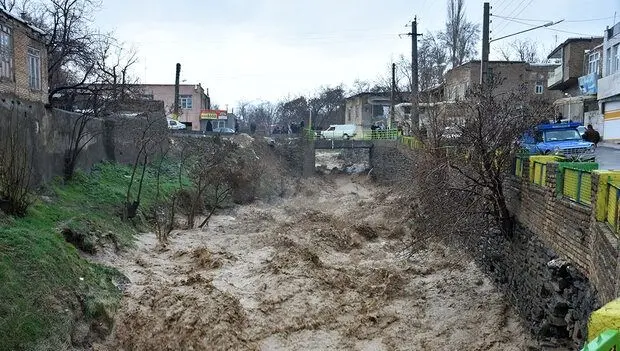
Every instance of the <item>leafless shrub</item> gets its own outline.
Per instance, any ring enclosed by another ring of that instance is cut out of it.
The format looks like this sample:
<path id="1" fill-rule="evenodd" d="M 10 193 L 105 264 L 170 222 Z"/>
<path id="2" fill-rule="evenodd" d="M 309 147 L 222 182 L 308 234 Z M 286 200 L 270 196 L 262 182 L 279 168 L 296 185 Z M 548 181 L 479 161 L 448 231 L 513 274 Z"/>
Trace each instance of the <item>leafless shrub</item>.
<path id="1" fill-rule="evenodd" d="M 141 125 L 138 130 L 132 131 L 133 135 L 133 141 L 137 150 L 133 165 L 131 177 L 128 185 L 123 208 L 123 214 L 122 218 L 125 220 L 135 217 L 140 203 L 142 188 L 147 165 L 149 161 L 149 157 L 152 157 L 158 150 L 158 146 L 168 137 L 168 130 L 163 116 L 155 113 L 149 113 L 136 117 L 142 121 Z M 139 166 L 141 166 L 141 173 L 140 177 L 137 181 L 138 187 L 136 195 L 132 191 L 132 187 L 136 181 L 137 171 Z"/>
<path id="2" fill-rule="evenodd" d="M 24 216 L 28 207 L 32 202 L 31 192 L 32 188 L 31 179 L 32 181 L 34 148 L 29 139 L 29 132 L 35 128 L 27 113 L 20 114 L 13 106 L 8 114 L 7 118 L 3 118 L 0 139 L 0 209 L 7 214 L 19 216 Z"/>

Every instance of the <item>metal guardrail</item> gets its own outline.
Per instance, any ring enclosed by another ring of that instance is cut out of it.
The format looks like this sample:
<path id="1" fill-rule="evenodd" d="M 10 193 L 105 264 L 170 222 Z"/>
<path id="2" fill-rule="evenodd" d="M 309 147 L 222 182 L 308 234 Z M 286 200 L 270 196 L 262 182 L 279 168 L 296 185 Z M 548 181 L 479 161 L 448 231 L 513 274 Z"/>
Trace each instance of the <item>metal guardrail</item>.
<path id="1" fill-rule="evenodd" d="M 386 129 L 384 130 L 363 130 L 350 139 L 356 140 L 399 140 L 401 137 L 401 132 L 397 129 Z M 311 140 L 323 139 L 320 133 L 323 132 L 308 129 L 304 129 L 303 135 L 306 139 Z"/>
<path id="2" fill-rule="evenodd" d="M 589 343 L 582 348 L 581 351 L 603 351 L 620 350 L 620 333 L 616 330 L 606 330 Z"/>
<path id="3" fill-rule="evenodd" d="M 592 171 L 598 169 L 598 163 L 590 162 L 558 162 L 558 172 L 556 178 L 556 193 L 564 196 L 578 203 L 586 205 L 591 205 L 592 191 Z"/>

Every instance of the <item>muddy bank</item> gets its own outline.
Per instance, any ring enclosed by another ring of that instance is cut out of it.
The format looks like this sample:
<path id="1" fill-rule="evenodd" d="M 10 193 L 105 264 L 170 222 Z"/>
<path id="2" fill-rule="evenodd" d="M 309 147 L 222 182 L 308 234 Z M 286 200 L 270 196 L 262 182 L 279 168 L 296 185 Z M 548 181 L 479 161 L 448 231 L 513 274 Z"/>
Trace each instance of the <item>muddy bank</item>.
<path id="1" fill-rule="evenodd" d="M 137 248 L 110 262 L 128 276 L 132 283 L 127 287 L 112 336 L 105 345 L 95 345 L 97 350 L 416 350 L 428 348 L 479 350 L 524 350 L 536 346 L 515 312 L 470 259 L 454 259 L 458 254 L 438 244 L 409 255 L 405 248 L 406 228 L 393 225 L 399 218 L 394 198 L 382 189 L 368 183 L 365 177 L 341 177 L 328 180 L 310 179 L 299 184 L 294 196 L 273 204 L 258 203 L 238 207 L 213 219 L 207 229 L 175 232 L 171 237 L 171 244 L 164 250 L 157 249 L 154 234 L 140 236 Z"/>

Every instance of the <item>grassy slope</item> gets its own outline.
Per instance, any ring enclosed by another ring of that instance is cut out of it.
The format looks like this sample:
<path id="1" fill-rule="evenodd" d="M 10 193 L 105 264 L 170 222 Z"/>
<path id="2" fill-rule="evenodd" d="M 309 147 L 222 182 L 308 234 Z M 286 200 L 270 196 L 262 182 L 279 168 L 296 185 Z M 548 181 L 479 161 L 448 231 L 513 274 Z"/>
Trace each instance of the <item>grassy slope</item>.
<path id="1" fill-rule="evenodd" d="M 114 236 L 120 246 L 129 246 L 137 230 L 132 224 L 121 221 L 118 214 L 124 199 L 131 172 L 131 167 L 109 164 L 101 164 L 88 175 L 78 173 L 73 181 L 68 184 L 55 183 L 51 187 L 48 196 L 32 205 L 26 218 L 4 218 L 0 224 L 0 350 L 30 349 L 44 341 L 48 349 L 61 349 L 72 327 L 72 310 L 81 310 L 90 318 L 105 318 L 109 309 L 114 309 L 120 297 L 120 293 L 112 281 L 119 276 L 114 270 L 88 262 L 80 257 L 74 246 L 66 242 L 61 234 L 61 228 L 70 228 L 89 235 L 88 240 L 95 241 L 106 235 Z M 155 195 L 155 173 L 151 168 L 145 179 L 142 196 L 141 208 L 146 208 L 153 202 Z M 170 169 L 162 175 L 163 190 L 170 193 L 177 186 Z"/>

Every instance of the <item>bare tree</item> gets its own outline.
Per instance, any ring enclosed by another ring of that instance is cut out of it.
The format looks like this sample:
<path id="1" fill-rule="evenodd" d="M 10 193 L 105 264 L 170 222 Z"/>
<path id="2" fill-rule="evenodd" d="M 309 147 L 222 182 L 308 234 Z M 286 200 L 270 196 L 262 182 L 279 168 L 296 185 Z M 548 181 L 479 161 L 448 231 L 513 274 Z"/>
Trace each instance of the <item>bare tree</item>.
<path id="1" fill-rule="evenodd" d="M 503 234 L 508 236 L 512 234 L 514 220 L 508 208 L 504 188 L 505 177 L 512 164 L 513 158 L 516 151 L 515 142 L 539 121 L 540 117 L 552 113 L 552 108 L 545 101 L 531 99 L 524 86 L 510 92 L 499 94 L 494 93 L 494 89 L 502 84 L 501 77 L 496 77 L 485 87 L 476 86 L 472 88 L 464 101 L 457 103 L 457 107 L 465 119 L 465 123 L 459 126 L 461 135 L 457 143 L 458 152 L 449 161 L 450 167 L 455 170 L 462 184 L 459 190 L 474 195 L 477 200 L 483 204 L 487 215 L 494 219 Z"/>
<path id="2" fill-rule="evenodd" d="M 419 75 L 418 73 L 420 90 L 424 91 L 433 87 L 439 84 L 443 81 L 443 74 L 446 68 L 447 62 L 447 56 L 446 51 L 438 37 L 439 36 L 427 31 L 422 40 L 419 52 Z"/>
<path id="3" fill-rule="evenodd" d="M 64 160 L 64 180 L 70 180 L 73 176 L 81 152 L 90 142 L 103 133 L 103 129 L 95 127 L 93 122 L 97 119 L 106 117 L 122 108 L 130 98 L 134 98 L 139 92 L 135 88 L 135 81 L 129 76 L 129 70 L 137 61 L 135 51 L 127 50 L 117 44 L 115 40 L 109 38 L 105 41 L 101 42 L 101 46 L 95 51 L 96 57 L 92 80 L 89 84 L 79 88 L 65 91 L 65 95 L 72 106 L 66 106 L 67 110 L 78 106 L 81 114 L 74 122 Z"/>
<path id="4" fill-rule="evenodd" d="M 528 39 L 522 40 L 516 39 L 504 46 L 499 48 L 500 55 L 504 60 L 508 61 L 515 60 L 529 63 L 533 63 L 542 62 L 539 52 L 538 44 Z"/>
<path id="5" fill-rule="evenodd" d="M 0 8 L 1 8 L 9 12 L 13 10 L 16 5 L 17 0 L 0 0 Z"/>
<path id="6" fill-rule="evenodd" d="M 157 151 L 158 147 L 168 134 L 168 129 L 161 115 L 148 113 L 137 117 L 142 122 L 139 130 L 132 131 L 133 139 L 137 151 L 134 161 L 131 175 L 127 189 L 123 211 L 123 219 L 126 220 L 135 217 L 141 200 L 142 188 L 147 165 L 149 160 Z M 133 184 L 136 180 L 137 170 L 140 165 L 142 168 L 140 178 L 138 181 L 138 189 L 135 196 L 132 191 Z"/>
<path id="7" fill-rule="evenodd" d="M 464 0 L 448 0 L 446 26 L 444 31 L 440 33 L 440 38 L 449 51 L 450 57 L 450 62 L 453 68 L 463 64 L 466 60 L 475 56 L 477 52 L 476 46 L 479 40 L 479 25 L 468 21 L 465 16 L 464 9 Z"/>

